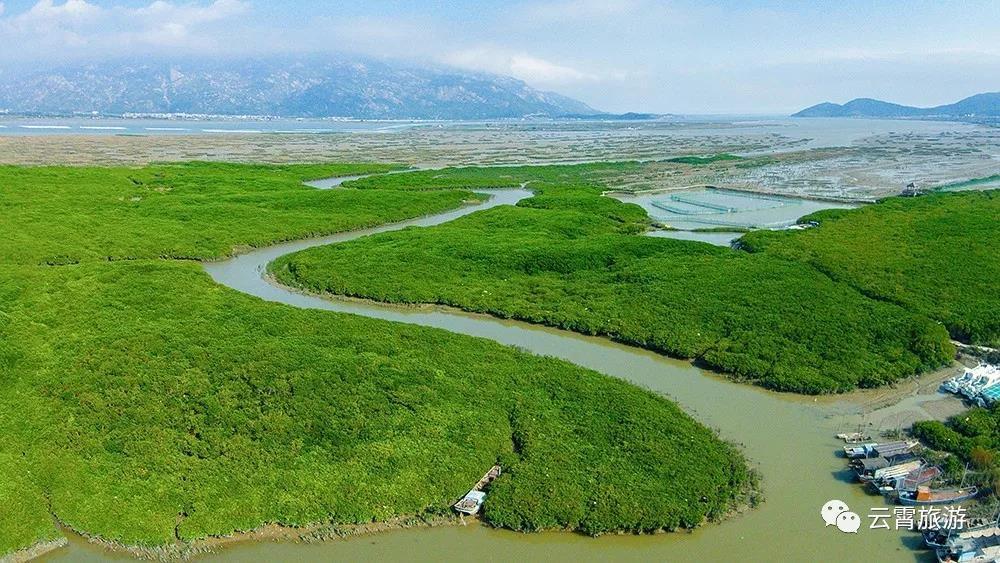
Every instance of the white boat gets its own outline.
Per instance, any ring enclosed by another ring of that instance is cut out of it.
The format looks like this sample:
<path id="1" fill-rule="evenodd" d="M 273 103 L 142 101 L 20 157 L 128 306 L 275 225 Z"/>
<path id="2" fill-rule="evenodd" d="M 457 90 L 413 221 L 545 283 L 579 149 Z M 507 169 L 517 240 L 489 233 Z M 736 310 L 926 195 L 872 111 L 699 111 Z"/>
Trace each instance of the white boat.
<path id="1" fill-rule="evenodd" d="M 454 509 L 459 512 L 469 515 L 474 515 L 478 513 L 482 506 L 486 496 L 486 492 L 473 490 L 467 493 L 463 498 L 454 505 Z"/>
<path id="2" fill-rule="evenodd" d="M 489 486 L 494 480 L 500 476 L 502 471 L 501 466 L 498 464 L 492 467 L 476 484 L 465 496 L 452 506 L 458 512 L 469 515 L 474 515 L 478 513 L 482 506 L 486 497 L 486 493 L 483 489 Z"/>
<path id="3" fill-rule="evenodd" d="M 847 457 L 852 459 L 859 458 L 866 458 L 874 455 L 875 448 L 878 446 L 878 443 L 870 442 L 872 443 L 866 443 L 854 445 L 847 445 L 842 448 Z"/>
<path id="4" fill-rule="evenodd" d="M 884 481 L 894 481 L 920 469 L 923 463 L 919 460 L 915 460 L 909 462 L 876 470 L 873 475 L 873 481 L 877 482 Z"/>

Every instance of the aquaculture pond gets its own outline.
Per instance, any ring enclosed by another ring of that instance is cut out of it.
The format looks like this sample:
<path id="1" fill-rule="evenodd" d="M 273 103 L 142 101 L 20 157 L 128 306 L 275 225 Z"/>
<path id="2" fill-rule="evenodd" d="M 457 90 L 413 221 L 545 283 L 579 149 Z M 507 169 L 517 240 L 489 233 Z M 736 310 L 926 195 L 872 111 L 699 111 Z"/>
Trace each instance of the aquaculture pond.
<path id="1" fill-rule="evenodd" d="M 672 229 L 652 231 L 651 236 L 684 240 L 695 240 L 723 246 L 727 246 L 747 229 L 782 229 L 794 225 L 799 218 L 823 209 L 855 207 L 851 204 L 769 195 L 710 187 L 702 187 L 664 192 L 631 195 L 617 194 L 613 196 L 619 200 L 640 205 L 655 222 L 668 226 Z"/>
<path id="2" fill-rule="evenodd" d="M 656 221 L 681 230 L 718 229 L 728 227 L 736 229 L 782 228 L 793 225 L 800 217 L 824 209 L 854 207 L 850 204 L 758 194 L 746 192 L 707 187 L 661 193 L 616 196 L 619 200 L 640 205 Z"/>

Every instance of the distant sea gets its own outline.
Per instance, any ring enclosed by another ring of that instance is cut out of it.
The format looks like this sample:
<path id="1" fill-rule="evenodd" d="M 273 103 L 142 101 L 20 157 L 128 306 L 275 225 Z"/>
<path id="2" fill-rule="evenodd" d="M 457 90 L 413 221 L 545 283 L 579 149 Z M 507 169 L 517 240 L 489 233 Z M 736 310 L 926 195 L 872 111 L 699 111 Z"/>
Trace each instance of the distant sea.
<path id="1" fill-rule="evenodd" d="M 612 131 L 622 134 L 656 134 L 682 137 L 733 136 L 748 138 L 776 135 L 797 141 L 796 149 L 850 145 L 864 138 L 880 134 L 939 134 L 957 131 L 969 131 L 983 126 L 943 121 L 887 120 L 851 118 L 791 118 L 783 116 L 686 116 L 675 119 L 630 121 L 614 120 L 568 120 L 524 119 L 473 121 L 310 119 L 212 118 L 199 119 L 193 118 L 155 119 L 135 118 L 92 118 L 84 117 L 64 118 L 18 117 L 0 114 L 0 136 L 81 135 L 216 135 L 239 134 L 391 134 L 422 127 L 490 130 L 521 129 L 526 132 L 559 131 L 566 134 Z"/>
<path id="2" fill-rule="evenodd" d="M 289 119 L 160 119 L 92 118 L 29 118 L 0 115 L 0 135 L 180 135 L 203 134 L 253 134 L 262 133 L 285 134 L 360 133 L 390 133 L 414 126 L 426 125 L 433 122 L 419 121 L 311 120 Z"/>

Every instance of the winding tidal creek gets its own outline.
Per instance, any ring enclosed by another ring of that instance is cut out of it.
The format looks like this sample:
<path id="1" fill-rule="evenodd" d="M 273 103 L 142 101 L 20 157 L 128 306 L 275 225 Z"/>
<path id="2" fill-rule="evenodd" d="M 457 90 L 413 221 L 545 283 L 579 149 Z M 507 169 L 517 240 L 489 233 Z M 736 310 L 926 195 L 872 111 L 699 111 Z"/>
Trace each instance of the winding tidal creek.
<path id="1" fill-rule="evenodd" d="M 874 412 L 866 406 L 877 398 L 873 392 L 819 398 L 773 393 L 695 368 L 692 364 L 598 338 L 439 307 L 399 307 L 368 302 L 307 295 L 275 284 L 266 277 L 267 264 L 281 256 L 314 246 L 341 243 L 380 232 L 437 225 L 489 207 L 514 204 L 532 194 L 524 189 L 488 190 L 489 201 L 436 215 L 368 229 L 260 248 L 222 262 L 205 263 L 206 272 L 220 284 L 259 298 L 295 307 L 327 310 L 432 327 L 511 345 L 536 354 L 556 357 L 671 397 L 698 420 L 717 430 L 723 438 L 740 445 L 762 477 L 765 502 L 758 508 L 694 531 L 642 536 L 623 535 L 594 538 L 568 533 L 520 534 L 476 524 L 405 529 L 318 543 L 240 542 L 197 559 L 208 561 L 358 561 L 362 560 L 561 561 L 933 561 L 932 552 L 918 550 L 920 536 L 913 532 L 868 529 L 870 508 L 885 506 L 883 498 L 866 493 L 845 468 L 845 460 L 835 454 L 842 445 L 834 433 L 854 430 L 862 419 L 874 422 L 873 432 L 919 418 L 933 418 L 938 407 L 957 408 L 936 392 L 908 392 L 915 383 L 900 383 L 902 400 Z M 819 509 L 830 499 L 842 500 L 865 520 L 858 534 L 846 534 L 824 525 Z M 83 561 L 125 558 L 78 538 L 71 538 L 70 545 L 41 558 L 47 561 Z"/>

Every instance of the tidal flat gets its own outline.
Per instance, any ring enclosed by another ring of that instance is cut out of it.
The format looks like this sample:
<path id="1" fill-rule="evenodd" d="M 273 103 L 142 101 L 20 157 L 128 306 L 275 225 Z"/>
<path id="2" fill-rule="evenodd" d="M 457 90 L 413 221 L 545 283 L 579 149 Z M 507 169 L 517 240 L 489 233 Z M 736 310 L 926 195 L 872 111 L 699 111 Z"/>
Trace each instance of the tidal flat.
<path id="1" fill-rule="evenodd" d="M 1000 128 L 960 123 L 855 119 L 745 118 L 747 119 L 614 122 L 584 121 L 523 121 L 426 123 L 398 129 L 315 133 L 154 134 L 69 134 L 64 130 L 44 135 L 18 135 L 16 127 L 0 130 L 0 164 L 143 164 L 153 162 L 197 160 L 291 162 L 371 161 L 392 162 L 421 167 L 476 165 L 560 163 L 620 160 L 657 161 L 680 156 L 728 153 L 768 159 L 762 166 L 743 167 L 736 165 L 680 175 L 672 171 L 650 172 L 622 182 L 623 187 L 654 189 L 710 184 L 725 187 L 839 199 L 870 199 L 896 193 L 910 181 L 926 188 L 996 174 L 1000 168 Z"/>

